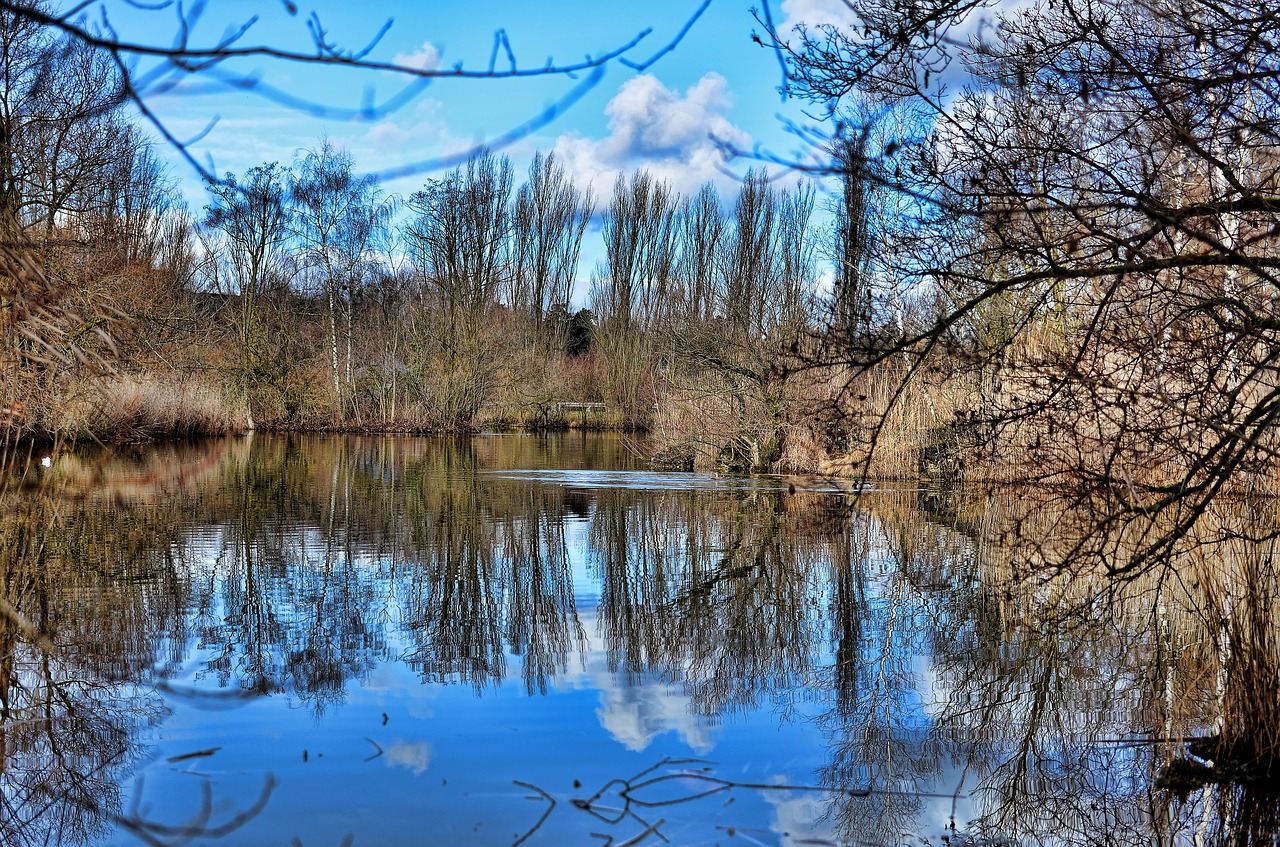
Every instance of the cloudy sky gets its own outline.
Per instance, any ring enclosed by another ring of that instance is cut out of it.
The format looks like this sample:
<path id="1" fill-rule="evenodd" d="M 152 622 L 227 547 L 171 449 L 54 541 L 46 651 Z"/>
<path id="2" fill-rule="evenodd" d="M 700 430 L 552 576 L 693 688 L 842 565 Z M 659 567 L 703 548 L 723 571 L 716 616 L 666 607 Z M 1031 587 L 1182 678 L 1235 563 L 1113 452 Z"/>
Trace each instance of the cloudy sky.
<path id="1" fill-rule="evenodd" d="M 264 45 L 313 53 L 313 9 L 327 41 L 346 51 L 363 49 L 390 20 L 390 26 L 367 57 L 423 67 L 482 71 L 489 68 L 499 30 L 507 41 L 496 49 L 496 69 L 529 69 L 578 62 L 625 45 L 647 30 L 651 31 L 624 55 L 634 64 L 644 65 L 688 27 L 682 42 L 644 68 L 610 62 L 597 79 L 590 72 L 530 79 L 438 79 L 426 86 L 412 85 L 392 73 L 253 58 L 216 67 L 213 75 L 186 77 L 175 86 L 153 85 L 146 102 L 173 135 L 188 141 L 197 160 L 219 173 L 237 172 L 266 161 L 288 162 L 324 137 L 349 148 L 361 170 L 383 174 L 387 190 L 407 194 L 440 171 L 438 163 L 496 138 L 521 168 L 536 149 L 557 151 L 581 183 L 593 182 L 598 196 L 607 193 L 617 172 L 645 166 L 685 191 L 714 179 L 728 192 L 750 161 L 725 162 L 721 144 L 790 156 L 800 149 L 799 141 L 785 132 L 780 116 L 802 120 L 801 103 L 783 101 L 777 91 L 781 76 L 775 55 L 753 42 L 752 0 L 712 0 L 699 15 L 703 0 L 670 0 L 602 4 L 595 0 L 473 0 L 469 2 L 365 3 L 315 1 L 290 14 L 285 0 L 210 2 L 189 32 L 192 46 L 210 46 L 252 20 L 238 46 Z M 123 4 L 107 8 L 120 40 L 167 45 L 179 34 L 178 6 L 149 12 Z M 840 7 L 839 0 L 787 0 L 771 7 L 777 21 L 824 15 L 824 6 Z M 193 207 L 205 202 L 190 166 L 178 169 Z M 154 66 L 141 59 L 138 70 L 144 74 Z M 549 120 L 547 109 L 562 105 Z"/>

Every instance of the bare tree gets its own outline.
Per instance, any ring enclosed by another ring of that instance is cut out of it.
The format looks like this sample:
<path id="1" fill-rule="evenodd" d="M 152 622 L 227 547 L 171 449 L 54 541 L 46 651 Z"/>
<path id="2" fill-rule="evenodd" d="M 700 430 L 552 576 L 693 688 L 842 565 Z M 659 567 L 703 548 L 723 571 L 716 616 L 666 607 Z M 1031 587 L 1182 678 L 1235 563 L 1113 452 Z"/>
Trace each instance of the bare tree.
<path id="1" fill-rule="evenodd" d="M 289 237 L 289 214 L 286 202 L 287 171 L 274 163 L 249 168 L 242 182 L 229 172 L 220 182 L 209 185 L 213 200 L 205 209 L 204 227 L 221 237 L 222 254 L 228 273 L 219 289 L 224 296 L 233 297 L 238 304 L 238 331 L 240 347 L 240 377 L 247 388 L 260 355 L 260 300 L 269 287 L 280 282 L 286 257 L 284 248 Z"/>
<path id="2" fill-rule="evenodd" d="M 910 196 L 910 250 L 897 253 L 893 270 L 901 285 L 931 294 L 936 312 L 926 325 L 861 349 L 846 347 L 833 358 L 862 369 L 905 354 L 915 370 L 975 365 L 983 393 L 964 415 L 983 441 L 985 473 L 1058 485 L 1089 506 L 1093 527 L 1131 527 L 1147 541 L 1104 562 L 1108 570 L 1127 574 L 1169 559 L 1216 499 L 1226 494 L 1269 490 L 1280 439 L 1280 338 L 1271 316 L 1280 287 L 1277 191 L 1280 187 L 1280 68 L 1275 63 L 1280 17 L 1239 2 L 1065 2 L 1006 11 L 972 43 L 949 37 L 947 27 L 983 5 L 943 0 L 894 9 L 887 3 L 859 1 L 860 29 L 823 28 L 780 48 L 789 66 L 791 90 L 829 104 L 862 89 L 880 97 L 904 98 L 931 118 L 928 132 L 863 152 L 864 163 L 901 156 L 901 179 L 882 168 L 879 176 Z M 1059 561 L 1097 554 L 1098 531 L 1085 531 Z M 970 75 L 959 92 L 953 90 L 959 72 Z"/>
<path id="3" fill-rule="evenodd" d="M 717 315 L 720 304 L 717 295 L 717 274 L 726 225 L 719 195 L 711 183 L 703 185 L 695 195 L 682 203 L 676 219 L 677 241 L 676 277 L 680 288 L 681 320 L 702 324 Z"/>
<path id="4" fill-rule="evenodd" d="M 765 333 L 764 305 L 774 266 L 774 218 L 777 211 L 778 194 L 770 184 L 767 173 L 762 169 L 752 169 L 744 178 L 739 195 L 731 213 L 731 231 L 723 258 L 721 288 L 725 314 L 732 328 L 742 337 L 762 337 Z"/>
<path id="5" fill-rule="evenodd" d="M 594 309 L 603 321 L 619 321 L 646 329 L 658 324 L 670 301 L 670 287 L 672 282 L 674 221 L 678 203 L 669 184 L 654 177 L 646 170 L 637 170 L 629 176 L 620 173 L 615 181 L 609 207 L 606 211 L 603 226 L 606 256 Z"/>
<path id="6" fill-rule="evenodd" d="M 779 207 L 775 230 L 775 275 L 766 307 L 769 321 L 777 332 L 790 337 L 809 329 L 812 322 L 817 271 L 815 263 L 816 245 L 810 227 L 815 205 L 816 190 L 812 184 L 803 181 L 793 190 L 783 195 Z"/>
<path id="7" fill-rule="evenodd" d="M 121 102 L 120 76 L 104 56 L 71 39 L 59 37 L 16 12 L 0 9 L 0 71 L 3 75 L 0 97 L 0 186 L 7 219 L 25 227 L 39 225 L 44 243 L 50 242 L 64 212 L 71 211 L 74 199 L 93 193 L 87 189 L 120 160 L 132 159 L 136 138 L 117 110 Z"/>
<path id="8" fill-rule="evenodd" d="M 669 185 L 643 170 L 617 176 L 603 225 L 606 259 L 592 280 L 592 311 L 597 315 L 596 346 L 607 366 L 607 402 L 623 411 L 630 421 L 638 423 L 647 419 L 653 405 L 652 330 L 662 326 L 672 306 L 675 216 L 678 205 Z"/>
<path id="9" fill-rule="evenodd" d="M 486 319 L 492 315 L 505 281 L 507 242 L 510 231 L 509 201 L 512 189 L 512 168 L 509 158 L 486 151 L 472 156 L 466 163 L 413 195 L 408 206 L 418 214 L 408 230 L 414 256 L 432 299 L 434 313 L 422 330 L 432 344 L 428 368 L 442 381 L 435 395 L 447 425 L 469 426 L 493 388 L 500 360 L 486 342 L 493 340 Z"/>
<path id="10" fill-rule="evenodd" d="M 567 308 L 576 274 L 581 242 L 587 223 L 594 211 L 594 200 L 590 190 L 582 191 L 576 188 L 553 153 L 545 155 L 539 150 L 530 165 L 528 179 L 517 192 L 512 212 L 509 301 L 513 308 L 529 317 L 537 347 L 545 352 L 563 346 L 563 339 L 555 337 L 559 329 L 546 320 L 556 306 Z"/>
<path id="11" fill-rule="evenodd" d="M 868 274 L 872 250 L 868 228 L 869 183 L 868 170 L 872 165 L 867 156 L 867 137 L 865 131 L 838 135 L 831 141 L 831 155 L 841 180 L 840 190 L 833 204 L 834 226 L 832 249 L 834 272 L 830 309 L 831 329 L 851 340 L 866 334 L 870 323 L 870 289 Z"/>
<path id="12" fill-rule="evenodd" d="M 81 210 L 79 230 L 88 243 L 110 251 L 125 268 L 148 269 L 159 263 L 164 246 L 166 218 L 184 207 L 167 169 L 159 159 L 151 144 L 140 138 L 136 129 L 129 128 L 120 155 L 99 173 L 95 181 L 82 189 L 75 203 Z"/>
<path id="13" fill-rule="evenodd" d="M 352 358 L 354 307 L 357 288 L 369 264 L 376 261 L 376 249 L 391 217 L 393 205 L 384 200 L 373 179 L 354 175 L 354 161 L 347 150 L 338 149 L 325 139 L 318 149 L 310 151 L 293 168 L 289 188 L 294 207 L 294 230 L 304 250 L 305 261 L 319 273 L 328 308 L 329 347 L 335 414 L 341 419 L 354 391 L 354 368 Z"/>
<path id="14" fill-rule="evenodd" d="M 659 459 L 680 466 L 711 467 L 731 471 L 766 471 L 777 467 L 798 408 L 804 404 L 786 378 L 792 352 L 802 336 L 813 328 L 815 242 L 810 225 L 816 190 L 804 181 L 789 193 L 771 186 L 763 170 L 748 172 L 727 225 L 720 215 L 714 192 L 705 188 L 693 204 L 684 205 L 681 218 L 684 247 L 679 267 L 688 277 L 675 286 L 687 300 L 672 323 L 660 331 L 666 395 L 659 407 Z M 707 237 L 705 243 L 697 244 L 699 233 Z M 714 282 L 712 291 L 701 287 Z"/>

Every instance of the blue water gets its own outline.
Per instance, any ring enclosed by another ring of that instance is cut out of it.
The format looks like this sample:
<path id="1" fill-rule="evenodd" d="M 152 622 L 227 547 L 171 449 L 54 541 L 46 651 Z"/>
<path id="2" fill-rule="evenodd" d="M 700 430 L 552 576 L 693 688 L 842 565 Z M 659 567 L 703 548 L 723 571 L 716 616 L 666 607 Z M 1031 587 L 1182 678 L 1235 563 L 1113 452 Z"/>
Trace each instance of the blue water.
<path id="1" fill-rule="evenodd" d="M 65 455 L 21 504 L 44 537 L 46 594 L 23 599 L 25 613 L 55 635 L 60 651 L 52 666 L 29 644 L 19 644 L 3 790 L 12 813 L 4 844 L 169 845 L 808 845 L 984 843 L 1086 843 L 1150 787 L 1149 748 L 1123 743 L 1143 727 L 1144 677 L 1128 665 L 1146 635 L 1088 630 L 1062 633 L 1006 622 L 978 578 L 978 542 L 911 488 L 855 498 L 821 480 L 650 473 L 618 438 L 572 435 L 556 437 L 494 436 L 474 440 L 254 438 L 112 455 Z M 1078 839 L 1054 822 L 1086 802 L 1092 805 Z M 1129 844 L 1160 828 L 1139 813 Z"/>

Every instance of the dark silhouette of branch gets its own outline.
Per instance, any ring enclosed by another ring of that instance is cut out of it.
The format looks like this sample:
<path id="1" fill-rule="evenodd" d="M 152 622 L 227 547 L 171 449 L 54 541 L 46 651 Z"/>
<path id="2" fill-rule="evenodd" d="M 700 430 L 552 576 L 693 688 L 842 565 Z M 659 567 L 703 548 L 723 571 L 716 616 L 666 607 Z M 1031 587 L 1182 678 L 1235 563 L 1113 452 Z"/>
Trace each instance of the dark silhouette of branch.
<path id="1" fill-rule="evenodd" d="M 515 785 L 537 792 L 540 797 L 548 802 L 548 806 L 539 819 L 526 833 L 515 840 L 512 847 L 517 847 L 538 831 L 548 818 L 557 805 L 556 800 L 544 790 L 535 785 L 517 780 L 512 780 Z"/>
<path id="2" fill-rule="evenodd" d="M 639 844 L 651 834 L 665 840 L 659 828 L 667 821 L 661 818 L 650 824 L 633 810 L 668 807 L 696 801 L 732 790 L 806 792 L 854 797 L 865 797 L 875 794 L 908 794 L 912 796 L 954 800 L 954 794 L 949 794 L 777 783 L 755 783 L 730 780 L 715 776 L 710 771 L 715 764 L 706 760 L 690 758 L 664 758 L 653 765 L 629 778 L 611 779 L 588 798 L 572 798 L 573 807 L 590 815 L 603 823 L 614 826 L 630 818 L 644 829 L 618 846 Z M 540 830 L 556 807 L 556 800 L 542 788 L 532 784 L 515 780 L 515 785 L 537 792 L 538 796 L 527 799 L 544 799 L 549 804 L 537 822 L 514 841 L 512 847 L 518 847 Z M 644 799 L 639 793 L 672 782 L 677 783 L 696 782 L 706 784 L 705 788 L 688 790 L 684 793 L 657 799 Z M 622 806 L 606 805 L 602 802 L 606 798 L 622 800 Z M 607 843 L 613 843 L 613 835 L 598 834 Z"/>
<path id="3" fill-rule="evenodd" d="M 639 63 L 633 62 L 624 56 L 619 56 L 619 63 L 639 72 L 644 72 L 661 58 L 674 50 L 684 38 L 704 12 L 709 8 L 712 0 L 704 0 L 697 10 L 690 16 L 676 36 L 648 59 Z M 514 57 L 511 58 L 514 64 Z"/>
<path id="4" fill-rule="evenodd" d="M 133 808 L 128 815 L 113 815 L 112 819 L 118 825 L 152 847 L 172 847 L 189 842 L 197 838 L 216 839 L 227 836 L 250 822 L 264 810 L 277 784 L 274 776 L 268 774 L 258 797 L 251 805 L 219 824 L 211 824 L 214 811 L 212 785 L 208 780 L 201 783 L 201 808 L 185 823 L 178 825 L 168 825 L 149 819 L 141 809 L 142 782 L 140 779 Z"/>
<path id="5" fill-rule="evenodd" d="M 469 69 L 461 61 L 449 67 L 435 68 L 375 59 L 372 55 L 394 23 L 390 18 L 360 48 L 346 49 L 338 44 L 315 11 L 305 22 L 314 50 L 310 52 L 247 42 L 259 19 L 252 16 L 209 45 L 193 44 L 192 33 L 206 9 L 203 3 L 187 8 L 173 2 L 148 3 L 130 2 L 131 7 L 148 12 L 174 11 L 174 35 L 170 44 L 126 38 L 115 28 L 104 6 L 91 18 L 97 0 L 86 0 L 61 13 L 33 3 L 0 0 L 0 12 L 42 27 L 111 58 L 120 77 L 120 98 L 133 103 L 156 131 L 204 181 L 217 182 L 216 164 L 198 160 L 190 148 L 213 127 L 213 122 L 194 138 L 180 139 L 148 103 L 150 96 L 179 92 L 185 95 L 231 92 L 253 94 L 286 108 L 315 116 L 347 121 L 372 121 L 400 110 L 436 80 L 498 81 L 523 78 L 560 77 L 576 81 L 569 91 L 517 126 L 458 155 L 426 159 L 375 174 L 381 180 L 450 167 L 482 149 L 503 147 L 549 124 L 602 80 L 605 68 L 614 62 L 642 73 L 678 46 L 711 3 L 706 0 L 690 15 L 673 39 L 643 61 L 628 58 L 653 32 L 647 27 L 623 43 L 568 63 L 549 58 L 544 65 L 522 66 L 504 29 L 496 29 L 487 66 Z M 337 68 L 363 74 L 387 72 L 408 82 L 382 102 L 368 102 L 346 108 L 310 98 L 266 82 L 261 76 L 232 70 L 226 63 L 247 59 L 265 59 L 284 63 Z M 138 67 L 139 60 L 154 60 L 158 63 L 145 70 Z M 296 16 L 297 6 L 285 0 L 285 11 Z"/>

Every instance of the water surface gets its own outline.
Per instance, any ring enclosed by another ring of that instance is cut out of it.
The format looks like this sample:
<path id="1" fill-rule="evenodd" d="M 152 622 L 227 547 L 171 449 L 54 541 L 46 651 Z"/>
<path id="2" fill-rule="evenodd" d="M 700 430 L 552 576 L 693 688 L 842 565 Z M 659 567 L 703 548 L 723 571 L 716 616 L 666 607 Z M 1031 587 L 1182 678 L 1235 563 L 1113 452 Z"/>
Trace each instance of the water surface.
<path id="1" fill-rule="evenodd" d="M 1171 843 L 1274 839 L 1274 803 L 1260 786 L 1197 783 L 1192 792 L 1157 786 L 1187 736 L 1214 731 L 1231 678 L 1213 670 L 1221 648 L 1159 584 L 1069 584 L 1012 577 L 1020 564 L 989 541 L 999 502 L 911 488 L 852 495 L 820 480 L 651 473 L 618 437 L 575 434 L 452 439 L 258 437 L 120 452 L 60 454 L 49 469 L 7 488 L 0 570 L 9 609 L 0 617 L 1 829 L 3 844 L 460 845 Z"/>

